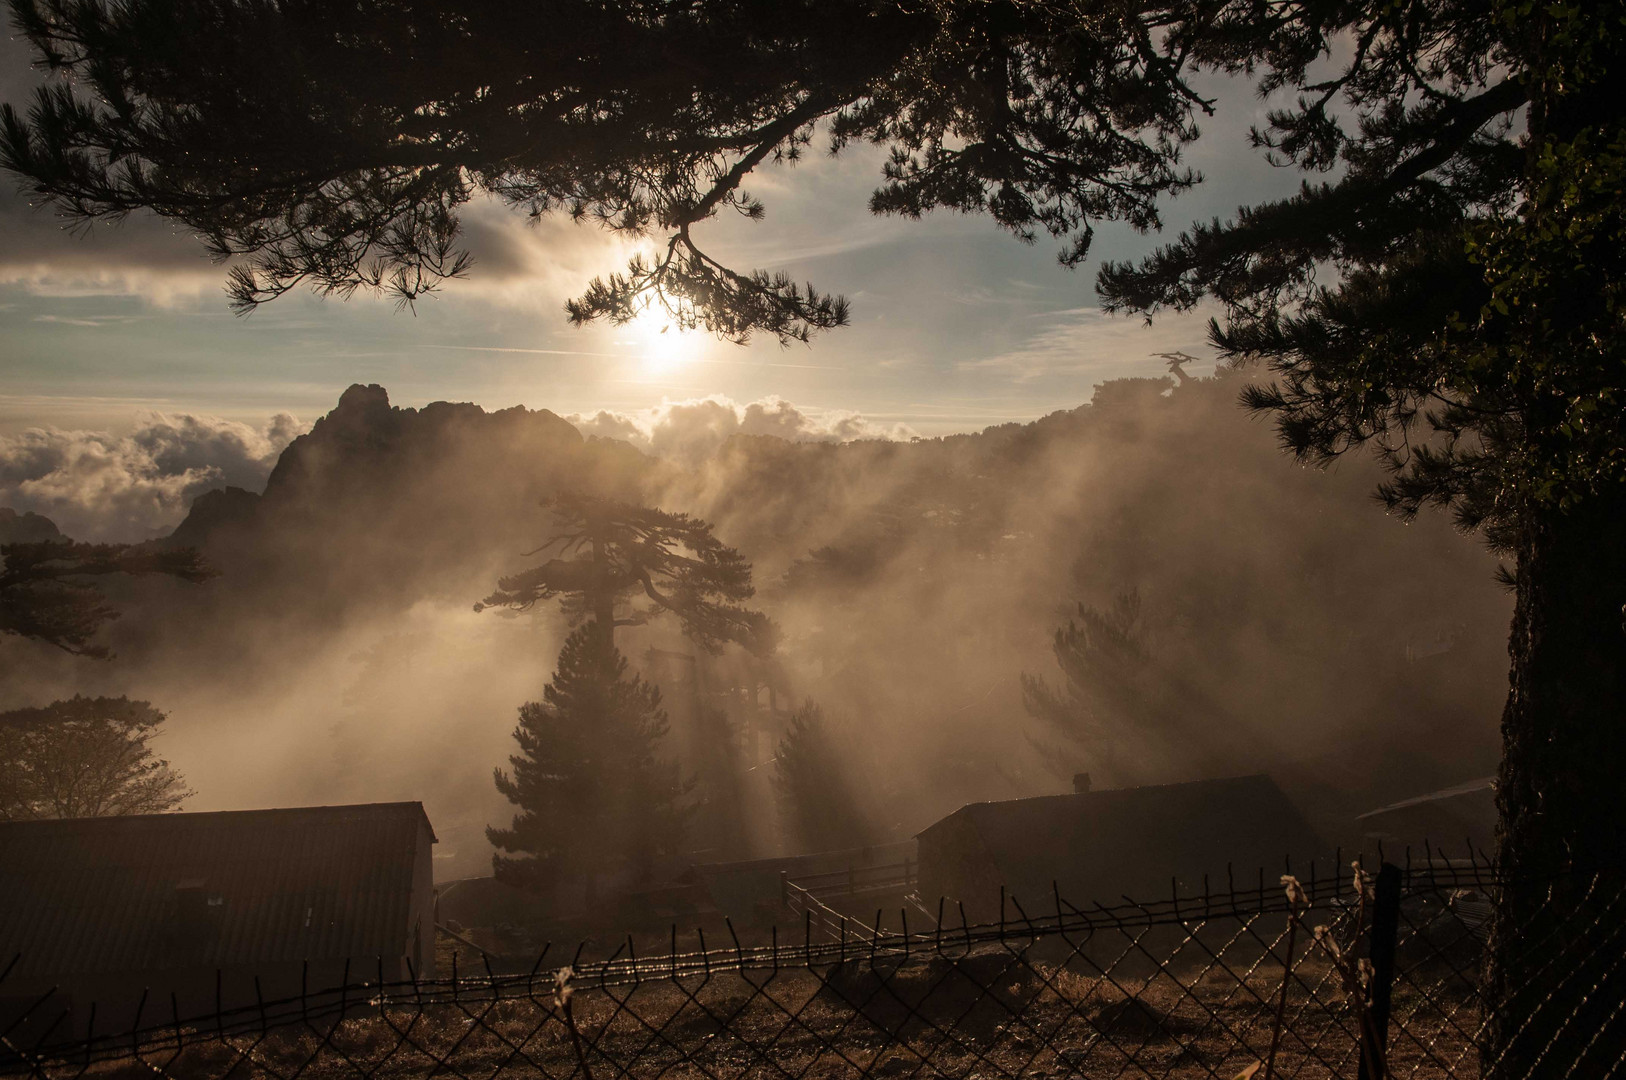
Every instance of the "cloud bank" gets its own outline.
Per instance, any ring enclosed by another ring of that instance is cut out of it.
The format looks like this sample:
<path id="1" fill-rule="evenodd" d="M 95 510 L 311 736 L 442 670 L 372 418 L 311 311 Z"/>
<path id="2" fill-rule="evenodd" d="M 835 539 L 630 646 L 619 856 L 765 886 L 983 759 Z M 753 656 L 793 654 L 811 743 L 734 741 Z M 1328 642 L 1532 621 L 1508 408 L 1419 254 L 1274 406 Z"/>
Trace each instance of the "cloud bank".
<path id="1" fill-rule="evenodd" d="M 1045 313 L 1033 319 L 1040 328 L 1017 346 L 987 358 L 962 360 L 957 365 L 961 371 L 1001 375 L 1019 385 L 1045 378 L 1106 379 L 1141 376 L 1155 373 L 1161 361 L 1152 358 L 1175 350 L 1196 355 L 1196 361 L 1188 366 L 1187 375 L 1211 374 L 1217 356 L 1207 342 L 1208 320 L 1217 313 L 1205 304 L 1193 312 L 1161 314 L 1151 326 L 1139 317 L 1110 314 L 1096 307 L 1080 307 Z"/>
<path id="2" fill-rule="evenodd" d="M 146 414 L 131 433 L 125 434 L 44 427 L 0 438 L 0 506 L 44 514 L 75 539 L 121 541 L 146 539 L 169 531 L 183 518 L 193 498 L 211 488 L 229 485 L 260 490 L 284 447 L 306 427 L 289 414 L 277 414 L 261 428 L 213 417 Z"/>
<path id="3" fill-rule="evenodd" d="M 881 424 L 853 411 L 799 406 L 773 395 L 742 405 L 723 395 L 711 395 L 704 398 L 664 402 L 658 406 L 627 413 L 601 410 L 593 414 L 572 414 L 565 417 L 585 435 L 620 439 L 657 456 L 690 465 L 706 460 L 733 435 L 768 435 L 796 442 L 845 442 L 860 439 L 906 440 L 918 434 L 906 424 Z"/>
<path id="4" fill-rule="evenodd" d="M 34 511 L 51 519 L 68 535 L 82 540 L 135 541 L 165 534 L 183 519 L 193 499 L 206 490 L 230 485 L 260 491 L 283 449 L 309 426 L 286 413 L 275 415 L 260 428 L 207 415 L 148 413 L 127 434 L 40 426 L 0 438 L 0 504 L 20 512 Z M 702 463 L 734 435 L 771 435 L 795 442 L 846 442 L 861 439 L 905 440 L 917 435 L 907 424 L 876 422 L 855 411 L 799 406 L 773 395 L 743 405 L 719 394 L 704 398 L 666 402 L 643 410 L 570 415 L 565 417 L 585 435 L 619 439 L 650 453 L 688 466 Z"/>

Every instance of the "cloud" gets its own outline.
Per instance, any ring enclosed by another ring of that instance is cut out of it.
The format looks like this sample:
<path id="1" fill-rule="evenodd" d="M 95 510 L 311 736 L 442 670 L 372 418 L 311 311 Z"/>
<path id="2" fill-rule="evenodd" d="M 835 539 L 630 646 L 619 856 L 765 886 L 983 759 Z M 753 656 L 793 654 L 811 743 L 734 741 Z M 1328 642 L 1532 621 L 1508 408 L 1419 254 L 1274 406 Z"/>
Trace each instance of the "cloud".
<path id="1" fill-rule="evenodd" d="M 0 438 L 0 505 L 49 516 L 67 535 L 86 540 L 140 540 L 168 532 L 183 518 L 193 498 L 209 489 L 228 485 L 260 490 L 283 448 L 305 428 L 287 413 L 272 417 L 263 428 L 207 416 L 153 414 L 146 415 L 130 434 L 38 427 Z"/>
<path id="2" fill-rule="evenodd" d="M 132 296 L 161 309 L 205 305 L 225 310 L 227 269 L 213 261 L 190 230 L 147 213 L 136 213 L 116 223 L 102 222 L 89 229 L 74 226 L 48 205 L 33 206 L 10 182 L 0 184 L 0 285 L 17 286 L 30 295 L 53 297 Z M 530 228 L 522 216 L 490 198 L 480 198 L 461 211 L 463 239 L 477 263 L 468 278 L 447 286 L 497 306 L 558 312 L 565 298 L 579 292 L 593 275 L 621 269 L 638 245 L 608 235 L 592 227 L 576 227 L 558 214 Z M 0 33 L 0 100 L 26 110 L 35 91 L 46 79 L 31 65 L 32 51 L 25 39 Z"/>
<path id="3" fill-rule="evenodd" d="M 593 224 L 575 222 L 557 212 L 534 221 L 492 196 L 479 196 L 460 210 L 460 243 L 474 259 L 467 276 L 444 284 L 447 292 L 500 307 L 562 315 L 564 300 L 579 294 L 593 277 L 624 270 L 633 254 L 654 252 L 653 242 L 613 234 Z"/>
<path id="4" fill-rule="evenodd" d="M 224 306 L 225 269 L 210 260 L 196 239 L 150 215 L 133 215 L 122 223 L 98 225 L 88 231 L 71 229 L 49 208 L 32 209 L 8 190 L 0 193 L 0 234 L 6 235 L 6 243 L 0 251 L 0 285 L 16 285 L 33 295 L 60 297 L 115 295 L 139 296 L 158 307 L 170 307 L 213 296 Z"/>
<path id="5" fill-rule="evenodd" d="M 1147 358 L 1158 353 L 1181 351 L 1197 356 L 1200 362 L 1186 366 L 1189 375 L 1206 374 L 1212 370 L 1213 350 L 1207 345 L 1207 323 L 1213 312 L 1202 310 L 1187 314 L 1162 314 L 1148 327 L 1140 317 L 1109 314 L 1097 308 L 1077 308 L 1045 313 L 1034 318 L 1049 323 L 1019 346 L 986 359 L 962 361 L 958 366 L 963 371 L 1004 374 L 1020 384 L 1049 376 L 1091 376 L 1102 380 L 1153 373 Z"/>
<path id="6" fill-rule="evenodd" d="M 708 458 L 733 435 L 771 435 L 791 441 L 843 442 L 859 439 L 909 439 L 917 433 L 902 423 L 886 424 L 870 420 L 858 412 L 798 406 L 774 395 L 743 405 L 719 394 L 703 398 L 678 401 L 664 401 L 661 405 L 629 413 L 602 411 L 589 415 L 575 414 L 565 417 L 585 435 L 623 440 L 656 455 L 691 465 Z"/>
<path id="7" fill-rule="evenodd" d="M 74 229 L 50 207 L 31 208 L 18 196 L 0 187 L 0 234 L 7 238 L 0 250 L 0 285 L 18 286 L 31 295 L 50 297 L 131 296 L 163 309 L 203 304 L 225 311 L 228 266 L 215 262 L 189 230 L 141 212 L 119 222 Z M 482 196 L 461 211 L 462 243 L 475 260 L 467 276 L 441 284 L 445 291 L 503 308 L 559 314 L 565 299 L 580 292 L 593 276 L 623 270 L 633 253 L 651 248 L 647 242 L 628 240 L 556 215 L 534 224 L 492 198 Z M 47 321 L 73 321 L 51 316 Z"/>
<path id="8" fill-rule="evenodd" d="M 129 296 L 163 309 L 199 307 L 225 310 L 227 268 L 214 262 L 187 228 L 143 212 L 87 230 L 73 227 L 49 206 L 33 206 L 7 182 L 0 185 L 0 283 L 42 297 Z M 725 215 L 704 230 L 709 252 L 742 269 L 769 268 L 861 251 L 922 231 L 917 223 L 874 219 L 864 207 L 870 191 L 881 178 L 883 155 L 874 148 L 856 147 L 837 159 L 815 154 L 796 168 L 764 168 L 753 175 L 749 186 L 768 197 L 775 220 L 771 229 Z M 580 294 L 593 277 L 624 270 L 633 254 L 656 252 L 656 241 L 612 233 L 555 212 L 534 223 L 493 196 L 479 196 L 459 210 L 462 244 L 475 261 L 466 277 L 443 284 L 447 293 L 497 308 L 561 317 L 564 301 Z M 32 50 L 24 38 L 0 34 L 0 99 L 25 110 L 45 76 L 31 66 Z"/>

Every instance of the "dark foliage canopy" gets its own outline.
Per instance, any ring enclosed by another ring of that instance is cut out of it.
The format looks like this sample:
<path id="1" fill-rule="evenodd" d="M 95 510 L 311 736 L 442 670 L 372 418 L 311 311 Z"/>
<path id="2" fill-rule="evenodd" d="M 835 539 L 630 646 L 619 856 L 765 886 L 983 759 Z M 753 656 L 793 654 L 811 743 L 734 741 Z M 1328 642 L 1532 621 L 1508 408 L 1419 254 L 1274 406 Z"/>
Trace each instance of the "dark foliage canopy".
<path id="1" fill-rule="evenodd" d="M 570 302 L 572 320 L 627 320 L 654 301 L 679 322 L 739 340 L 759 331 L 795 340 L 846 321 L 845 302 L 778 276 L 723 267 L 699 247 L 697 226 L 725 210 L 759 218 L 764 208 L 742 188 L 754 168 L 796 158 L 815 140 L 877 143 L 891 154 L 870 208 L 914 217 L 937 208 L 986 213 L 1020 238 L 1056 237 L 1068 266 L 1085 259 L 1095 219 L 1159 227 L 1158 200 L 1199 180 L 1180 160 L 1209 107 L 1191 78 L 1217 70 L 1297 97 L 1252 133 L 1256 148 L 1307 177 L 1299 194 L 1193 227 L 1144 261 L 1104 266 L 1097 286 L 1108 309 L 1148 313 L 1218 302 L 1215 342 L 1233 358 L 1267 357 L 1282 379 L 1248 400 L 1277 414 L 1288 447 L 1314 461 L 1374 442 L 1397 471 L 1382 496 L 1403 513 L 1440 503 L 1503 543 L 1516 506 L 1573 499 L 1621 474 L 1623 384 L 1618 357 L 1622 161 L 1621 5 L 1539 5 L 1530 0 L 1157 0 L 985 0 L 637 3 L 579 0 L 539 8 L 513 0 L 12 0 L 16 20 L 47 66 L 72 78 L 51 82 L 27 109 L 0 115 L 0 154 L 29 190 L 83 221 L 145 208 L 194 228 L 219 257 L 234 257 L 233 296 L 245 308 L 305 282 L 326 293 L 379 288 L 410 300 L 468 265 L 457 244 L 459 209 L 484 192 L 535 216 L 557 212 L 653 241 L 653 251 Z"/>
<path id="2" fill-rule="evenodd" d="M 873 833 L 857 800 L 852 761 L 845 760 L 835 733 L 817 704 L 809 700 L 792 714 L 785 733 L 775 750 L 773 781 L 782 830 L 796 852 L 818 852 L 863 846 L 873 841 Z"/>
<path id="3" fill-rule="evenodd" d="M 242 257 L 231 272 L 232 298 L 245 309 L 306 282 L 325 294 L 384 289 L 408 302 L 469 266 L 458 245 L 458 212 L 475 196 L 488 193 L 534 217 L 557 212 L 625 234 L 654 237 L 654 255 L 588 287 L 568 308 L 572 321 L 629 319 L 654 300 L 676 321 L 740 340 L 759 330 L 790 341 L 846 322 L 847 303 L 782 276 L 723 267 L 699 246 L 695 227 L 723 211 L 758 219 L 765 210 L 741 185 L 762 163 L 795 161 L 820 131 L 832 148 L 867 140 L 892 152 L 873 209 L 914 216 L 937 207 L 986 212 L 1024 240 L 1045 232 L 1066 241 L 1066 262 L 1086 256 L 1092 217 L 1156 223 L 1155 195 L 1192 182 L 1176 158 L 1197 101 L 1180 74 L 1191 48 L 1170 12 L 1076 3 L 814 0 L 677 3 L 574 0 L 541 6 L 510 0 L 12 0 L 17 22 L 48 67 L 74 77 L 45 87 L 29 108 L 0 115 L 0 159 L 36 193 L 82 221 L 147 209 L 196 229 L 217 257 Z"/>
<path id="4" fill-rule="evenodd" d="M 167 716 L 144 700 L 76 697 L 39 708 L 27 708 L 0 713 L 0 820 L 91 817 L 168 812 L 177 809 L 190 794 L 182 777 L 152 751 L 147 742 L 158 733 Z"/>
<path id="5" fill-rule="evenodd" d="M 111 656 L 107 648 L 91 641 L 103 625 L 119 616 L 95 581 L 110 574 L 165 575 L 196 583 L 215 575 L 194 549 L 159 550 L 137 545 L 81 543 L 63 540 L 0 545 L 0 633 L 39 640 L 74 654 L 100 658 Z"/>
<path id="6" fill-rule="evenodd" d="M 530 889 L 550 888 L 565 880 L 582 879 L 592 885 L 594 875 L 621 871 L 646 876 L 655 857 L 673 853 L 683 837 L 687 810 L 681 803 L 690 786 L 681 780 L 676 764 L 660 756 L 669 725 L 657 687 L 628 672 L 627 662 L 611 642 L 609 629 L 591 621 L 574 630 L 563 647 L 553 679 L 544 689 L 543 700 L 522 705 L 514 734 L 520 752 L 510 757 L 511 772 L 495 769 L 496 788 L 519 809 L 508 829 L 487 828 L 488 839 L 502 854 L 493 855 L 497 878 Z"/>
<path id="7" fill-rule="evenodd" d="M 1062 779 L 1087 768 L 1114 787 L 1146 783 L 1167 772 L 1176 762 L 1217 774 L 1236 770 L 1240 763 L 1228 746 L 1224 706 L 1158 657 L 1146 629 L 1139 592 L 1133 589 L 1119 593 L 1108 607 L 1098 608 L 1079 603 L 1074 617 L 1054 631 L 1051 650 L 1063 676 L 1061 687 L 1054 687 L 1041 676 L 1022 674 L 1021 685 L 1024 708 L 1038 722 L 1045 736 L 1028 740 L 1040 756 Z M 1048 740 L 1056 735 L 1064 741 L 1059 745 Z"/>
<path id="8" fill-rule="evenodd" d="M 521 610 L 558 597 L 572 625 L 589 615 L 611 626 L 641 625 L 660 613 L 676 614 L 686 635 L 714 653 L 730 641 L 765 655 L 774 649 L 774 629 L 768 617 L 742 605 L 754 595 L 751 563 L 716 539 L 708 523 L 689 516 L 578 493 L 557 496 L 547 504 L 556 523 L 552 538 L 530 554 L 557 553 L 548 561 L 498 580 L 498 590 L 474 606 L 476 611 L 495 606 Z M 630 614 L 616 614 L 623 602 L 638 596 L 648 601 L 648 607 L 632 607 Z"/>
<path id="9" fill-rule="evenodd" d="M 1395 474 L 1379 495 L 1404 516 L 1430 504 L 1451 508 L 1464 528 L 1483 529 L 1494 547 L 1508 548 L 1531 515 L 1568 507 L 1621 485 L 1623 367 L 1621 361 L 1622 149 L 1626 144 L 1619 97 L 1626 18 L 1620 5 L 1539 5 L 1517 0 L 1415 0 L 1396 4 L 1269 5 L 1287 19 L 1266 18 L 1224 67 L 1258 64 L 1261 89 L 1298 89 L 1297 105 L 1273 113 L 1252 138 L 1275 161 L 1310 176 L 1295 197 L 1242 208 L 1233 220 L 1198 224 L 1143 261 L 1104 266 L 1098 287 L 1109 309 L 1149 313 L 1218 301 L 1226 318 L 1211 329 L 1215 345 L 1235 360 L 1264 359 L 1280 380 L 1248 390 L 1245 403 L 1276 415 L 1284 445 L 1304 459 L 1322 464 L 1356 446 L 1374 445 Z M 1340 41 L 1354 47 L 1349 60 L 1333 61 Z"/>

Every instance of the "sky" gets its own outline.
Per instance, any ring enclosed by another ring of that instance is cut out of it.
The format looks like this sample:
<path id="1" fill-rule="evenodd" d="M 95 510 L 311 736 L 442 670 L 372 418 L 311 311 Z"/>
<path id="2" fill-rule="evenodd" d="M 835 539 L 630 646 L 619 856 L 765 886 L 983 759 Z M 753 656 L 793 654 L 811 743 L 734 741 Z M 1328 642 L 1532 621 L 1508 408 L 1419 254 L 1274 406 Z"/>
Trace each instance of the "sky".
<path id="1" fill-rule="evenodd" d="M 782 399 L 807 415 L 845 420 L 844 430 L 882 436 L 936 435 L 1031 419 L 1088 401 L 1095 384 L 1118 377 L 1164 373 L 1155 353 L 1179 350 L 1207 359 L 1206 312 L 1144 320 L 1101 313 L 1092 286 L 1099 259 L 1138 255 L 1158 242 L 1110 223 L 1099 226 L 1091 264 L 1075 272 L 1060 267 L 1054 243 L 1023 244 L 981 217 L 939 213 L 918 221 L 871 216 L 865 203 L 880 177 L 880 154 L 862 149 L 764 169 L 746 184 L 768 207 L 764 222 L 713 221 L 700 242 L 735 268 L 781 270 L 852 301 L 852 325 L 787 349 L 768 339 L 740 347 L 699 334 L 660 333 L 659 325 L 570 327 L 562 306 L 595 275 L 623 267 L 631 246 L 594 228 L 553 219 L 534 227 L 495 202 L 475 205 L 464 215 L 465 234 L 476 261 L 468 276 L 404 312 L 387 298 L 324 299 L 292 293 L 243 318 L 228 310 L 223 271 L 184 230 L 140 216 L 78 235 L 46 209 L 29 207 L 8 175 L 0 184 L 0 437 L 35 430 L 128 433 L 159 417 L 207 417 L 264 430 L 288 415 L 304 425 L 329 410 L 350 383 L 381 383 L 399 406 L 447 400 L 550 409 L 563 415 L 647 414 L 671 403 L 714 397 L 737 406 Z M 1267 108 L 1240 86 L 1215 84 L 1223 103 L 1188 159 L 1210 179 L 1166 210 L 1166 229 L 1234 211 L 1236 204 L 1296 187 L 1297 177 L 1273 170 L 1245 146 L 1244 132 Z M 25 41 L 0 40 L 0 99 L 21 105 L 37 82 Z"/>

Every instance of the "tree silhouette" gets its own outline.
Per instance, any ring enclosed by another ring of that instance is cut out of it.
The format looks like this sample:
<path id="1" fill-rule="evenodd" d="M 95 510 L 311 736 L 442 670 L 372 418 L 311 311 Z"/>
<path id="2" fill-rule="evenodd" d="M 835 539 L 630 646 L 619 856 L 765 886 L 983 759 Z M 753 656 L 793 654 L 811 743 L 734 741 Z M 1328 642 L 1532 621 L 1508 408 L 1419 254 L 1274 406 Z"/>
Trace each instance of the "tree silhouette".
<path id="1" fill-rule="evenodd" d="M 871 830 L 856 802 L 850 767 L 842 761 L 836 742 L 820 707 L 810 700 L 794 712 L 774 758 L 773 781 L 782 830 L 797 852 L 815 852 L 862 846 L 872 839 Z"/>
<path id="2" fill-rule="evenodd" d="M 476 612 L 492 606 L 520 610 L 558 597 L 572 626 L 588 615 L 605 627 L 641 625 L 662 612 L 677 616 L 686 635 L 714 654 L 730 641 L 762 655 L 774 651 L 775 630 L 769 618 L 740 604 L 754 595 L 751 566 L 737 551 L 716 541 L 709 524 L 681 513 L 673 513 L 576 493 L 555 497 L 549 505 L 556 523 L 552 538 L 530 554 L 557 553 L 555 558 L 499 580 L 497 591 L 475 605 Z M 628 606 L 634 596 L 648 600 L 648 607 Z"/>
<path id="3" fill-rule="evenodd" d="M 1224 708 L 1178 672 L 1159 662 L 1147 637 L 1138 589 L 1120 592 L 1106 609 L 1078 603 L 1076 615 L 1053 633 L 1052 651 L 1064 679 L 1058 690 L 1041 676 L 1021 675 L 1024 710 L 1073 747 L 1072 751 L 1029 738 L 1042 759 L 1064 777 L 1085 769 L 1081 753 L 1098 779 L 1121 783 L 1145 783 L 1159 779 L 1158 773 L 1171 763 L 1219 774 L 1240 766 L 1237 758 L 1223 744 Z"/>
<path id="4" fill-rule="evenodd" d="M 564 643 L 553 679 L 544 690 L 543 701 L 522 705 L 514 735 L 520 751 L 509 759 L 512 772 L 494 770 L 496 788 L 519 809 L 508 829 L 487 828 L 487 839 L 502 853 L 492 856 L 497 879 L 536 891 L 574 880 L 584 880 L 588 902 L 594 899 L 600 874 L 626 872 L 647 881 L 657 856 L 674 854 L 684 834 L 687 810 L 681 803 L 690 786 L 681 780 L 676 764 L 660 756 L 668 725 L 658 688 L 627 672 L 627 661 L 614 646 L 605 625 L 591 621 L 575 629 Z"/>
<path id="5" fill-rule="evenodd" d="M 1626 75 L 1626 21 L 1618 6 L 1462 2 L 1353 5 L 1339 25 L 1230 27 L 1268 67 L 1264 83 L 1303 91 L 1295 107 L 1273 113 L 1255 138 L 1283 164 L 1336 178 L 1308 183 L 1292 198 L 1241 209 L 1233 221 L 1198 225 L 1143 261 L 1104 267 L 1098 286 L 1109 308 L 1147 313 L 1217 300 L 1226 318 L 1210 335 L 1227 358 L 1265 361 L 1279 381 L 1245 393 L 1245 404 L 1275 416 L 1284 446 L 1302 460 L 1322 465 L 1355 448 L 1373 447 L 1394 473 L 1378 494 L 1402 517 L 1442 507 L 1514 560 L 1505 576 L 1517 595 L 1510 643 L 1511 683 L 1502 718 L 1500 859 L 1505 872 L 1532 877 L 1626 862 L 1626 812 L 1618 795 L 1617 762 L 1626 759 L 1626 633 L 1626 371 L 1620 297 L 1626 294 L 1626 118 L 1620 90 Z M 1563 1029 L 1524 1020 L 1542 996 L 1561 992 L 1540 958 L 1594 918 L 1586 893 L 1559 885 L 1554 892 L 1509 888 L 1499 904 L 1487 997 L 1493 1018 L 1485 1045 L 1488 1076 L 1528 1076 Z M 1309 74 L 1338 31 L 1356 48 L 1331 76 Z M 1618 1025 L 1598 1049 L 1600 1059 L 1619 1058 L 1626 1044 Z M 1567 989 L 1559 1012 L 1592 1008 Z M 1579 986 L 1595 975 L 1565 972 Z"/>
<path id="6" fill-rule="evenodd" d="M 193 549 L 156 550 L 145 546 L 83 543 L 62 540 L 0 545 L 0 633 L 42 641 L 77 655 L 101 658 L 112 656 L 107 647 L 92 643 L 93 636 L 107 623 L 119 616 L 94 580 L 113 574 L 145 575 L 160 574 L 198 583 L 216 575 Z"/>
<path id="7" fill-rule="evenodd" d="M 1184 43 L 1144 31 L 1164 14 L 1096 16 L 1083 5 L 1016 2 L 907 5 L 856 0 L 671 6 L 580 1 L 550 8 L 545 19 L 516 3 L 212 4 L 205 13 L 187 0 L 12 0 L 16 21 L 47 67 L 75 77 L 46 87 L 27 111 L 0 114 L 0 161 L 69 215 L 88 221 L 146 208 L 194 229 L 218 258 L 237 257 L 229 282 L 234 303 L 245 309 L 306 282 L 322 293 L 385 290 L 408 302 L 470 265 L 458 245 L 458 211 L 477 195 L 490 194 L 534 218 L 555 212 L 655 243 L 623 272 L 595 280 L 567 308 L 572 321 L 626 321 L 654 302 L 682 327 L 701 326 L 737 341 L 761 331 L 791 341 L 847 322 L 847 302 L 777 274 L 729 269 L 700 247 L 696 227 L 725 211 L 760 219 L 764 207 L 741 187 L 755 168 L 798 160 L 823 122 L 832 148 L 871 141 L 893 151 L 872 207 L 915 217 L 934 207 L 984 211 L 1024 240 L 1044 231 L 1066 240 L 1065 262 L 1082 261 L 1090 242 L 1089 217 L 1116 216 L 1144 227 L 1157 221 L 1155 197 L 1193 182 L 1174 160 L 1176 144 L 1196 134 L 1189 116 L 1200 100 L 1181 82 Z"/>
<path id="8" fill-rule="evenodd" d="M 822 120 L 834 146 L 865 139 L 891 152 L 872 210 L 917 216 L 936 207 L 983 212 L 1025 239 L 1043 230 L 1064 241 L 1064 264 L 1085 259 L 1095 218 L 1156 227 L 1158 198 L 1197 182 L 1179 161 L 1210 106 L 1190 80 L 1205 71 L 1253 78 L 1259 91 L 1295 97 L 1249 134 L 1253 146 L 1306 178 L 1300 193 L 1195 227 L 1143 262 L 1104 266 L 1096 284 L 1108 309 L 1146 313 L 1218 304 L 1214 341 L 1229 357 L 1265 359 L 1281 381 L 1246 398 L 1276 416 L 1285 446 L 1312 463 L 1374 446 L 1396 470 L 1382 497 L 1400 513 L 1445 506 L 1512 556 L 1516 603 L 1500 787 L 1503 863 L 1514 875 L 1626 863 L 1626 806 L 1616 796 L 1616 763 L 1626 759 L 1626 637 L 1626 381 L 1620 312 L 1626 289 L 1626 25 L 1618 6 L 1478 0 L 1263 4 L 1250 0 L 1168 0 L 1124 7 L 1086 0 L 797 5 L 573 5 L 547 20 L 516 18 L 510 5 L 214 5 L 207 20 L 180 0 L 13 0 L 18 23 L 46 62 L 80 80 L 47 87 L 28 116 L 0 115 L 0 153 L 36 194 L 84 220 L 147 208 L 197 229 L 218 254 L 247 256 L 234 279 L 237 302 L 248 305 L 307 280 L 327 291 L 388 286 L 407 299 L 464 265 L 455 252 L 456 210 L 481 188 L 536 214 L 560 210 L 633 234 L 660 232 L 657 256 L 587 288 L 571 318 L 624 320 L 653 298 L 680 320 L 738 339 L 757 329 L 795 338 L 844 322 L 846 306 L 763 275 L 737 275 L 704 255 L 691 230 L 726 207 L 760 215 L 740 186 L 755 167 L 796 154 Z"/>
<path id="9" fill-rule="evenodd" d="M 744 782 L 745 766 L 740 746 L 740 726 L 732 722 L 724 710 L 706 701 L 697 709 L 693 744 L 695 748 L 694 769 L 696 803 L 692 831 L 723 860 L 748 857 L 749 853 L 749 813 Z"/>
<path id="10" fill-rule="evenodd" d="M 1078 617 L 1055 631 L 1052 651 L 1064 677 L 1061 690 L 1052 689 L 1042 676 L 1021 675 L 1024 709 L 1048 728 L 1081 749 L 1100 778 L 1139 782 L 1146 779 L 1127 767 L 1118 746 L 1133 735 L 1135 725 L 1125 709 L 1134 709 L 1133 695 L 1146 664 L 1146 650 L 1138 632 L 1139 594 L 1125 593 L 1105 612 L 1078 604 Z M 1058 763 L 1066 776 L 1082 770 L 1082 763 L 1030 739 L 1044 761 Z"/>
<path id="11" fill-rule="evenodd" d="M 0 713 L 0 820 L 95 817 L 169 812 L 176 809 L 192 793 L 168 762 L 155 756 L 148 744 L 167 717 L 145 700 L 77 696 L 39 708 L 27 708 Z"/>

